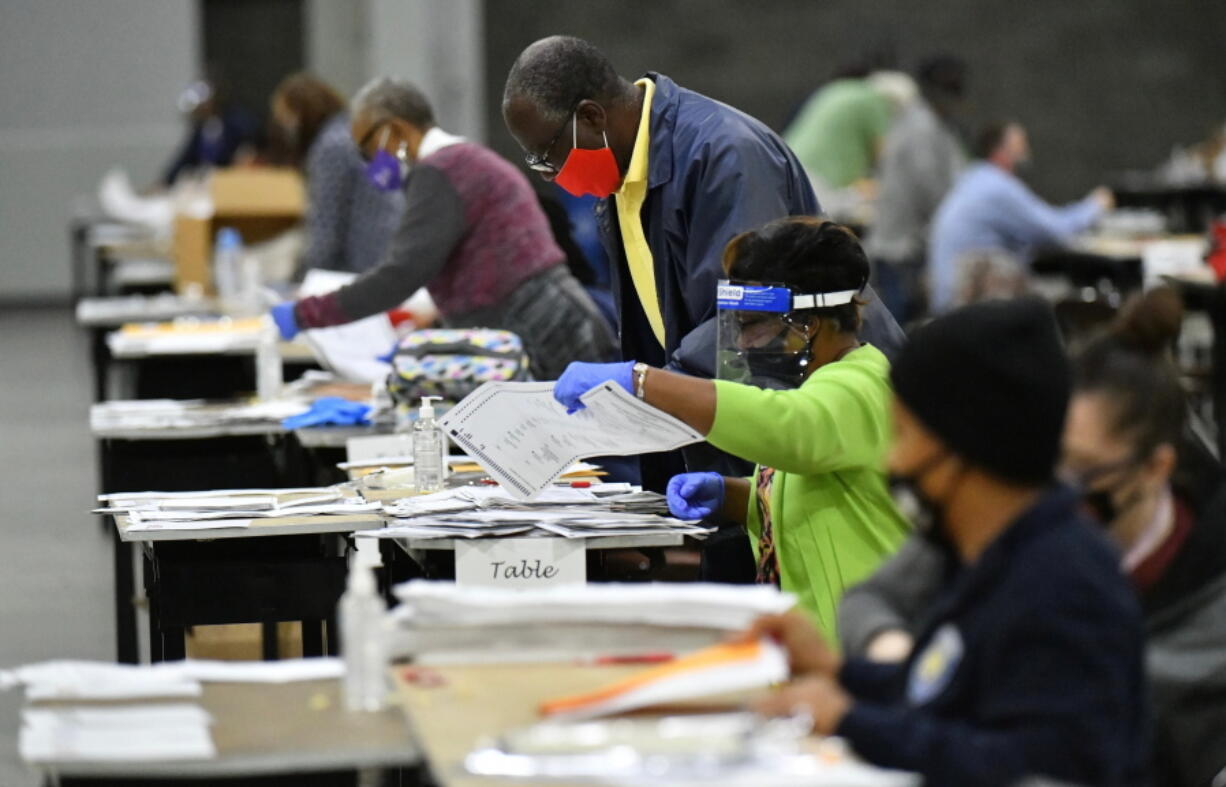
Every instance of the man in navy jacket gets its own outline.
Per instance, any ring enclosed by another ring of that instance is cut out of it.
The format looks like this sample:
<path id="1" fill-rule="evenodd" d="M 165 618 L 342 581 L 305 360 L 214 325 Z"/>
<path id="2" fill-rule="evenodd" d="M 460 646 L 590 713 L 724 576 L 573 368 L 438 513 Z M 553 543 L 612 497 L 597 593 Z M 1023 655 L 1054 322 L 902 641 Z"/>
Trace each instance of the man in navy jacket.
<path id="1" fill-rule="evenodd" d="M 524 150 L 528 166 L 572 193 L 598 196 L 597 221 L 610 260 L 622 358 L 709 378 L 716 376 L 716 282 L 723 277 L 722 258 L 727 243 L 739 234 L 788 215 L 816 215 L 820 209 L 802 166 L 781 138 L 761 122 L 729 106 L 682 87 L 653 71 L 633 83 L 620 77 L 608 59 L 593 45 L 578 38 L 555 36 L 535 42 L 521 54 L 508 75 L 502 110 L 509 129 Z M 640 457 L 643 485 L 662 491 L 672 475 L 689 470 L 712 470 L 728 475 L 749 474 L 749 466 L 702 443 L 679 452 Z M 753 582 L 753 560 L 743 534 L 722 533 L 706 542 L 707 578 Z M 903 344 L 901 329 L 869 288 L 862 337 L 890 356 Z"/>
<path id="2" fill-rule="evenodd" d="M 978 303 L 940 318 L 918 330 L 893 367 L 896 436 L 888 464 L 932 513 L 923 535 L 949 554 L 948 571 L 908 661 L 899 665 L 840 659 L 822 643 L 806 620 L 786 616 L 759 620 L 754 632 L 774 635 L 788 645 L 795 681 L 761 703 L 765 713 L 790 713 L 802 706 L 812 713 L 818 733 L 843 735 L 860 755 L 874 764 L 922 773 L 928 785 L 1012 785 L 1031 777 L 1081 785 L 1144 785 L 1148 748 L 1148 722 L 1143 665 L 1143 625 L 1139 605 L 1107 539 L 1080 513 L 1077 493 L 1052 481 L 1071 381 L 1051 309 L 1036 299 Z"/>
<path id="3" fill-rule="evenodd" d="M 573 182 L 562 175 L 572 152 L 595 153 L 607 148 L 617 171 L 609 170 L 607 183 L 594 178 L 577 186 L 603 199 L 597 209 L 602 238 L 615 265 L 614 290 L 619 309 L 622 357 L 707 377 L 714 376 L 716 281 L 721 278 L 723 249 L 734 236 L 786 215 L 816 215 L 820 210 L 804 170 L 781 138 L 759 121 L 727 105 L 681 87 L 666 76 L 651 71 L 634 84 L 620 77 L 605 56 L 587 41 L 557 35 L 534 43 L 521 54 L 508 76 L 502 109 L 509 128 L 526 152 L 529 166 L 566 189 Z M 635 207 L 654 280 L 654 299 L 648 297 L 632 272 L 634 251 L 619 217 L 628 204 Z M 870 292 L 864 337 L 890 355 L 902 344 L 901 330 Z M 641 193 L 628 189 L 638 163 L 643 165 Z"/>

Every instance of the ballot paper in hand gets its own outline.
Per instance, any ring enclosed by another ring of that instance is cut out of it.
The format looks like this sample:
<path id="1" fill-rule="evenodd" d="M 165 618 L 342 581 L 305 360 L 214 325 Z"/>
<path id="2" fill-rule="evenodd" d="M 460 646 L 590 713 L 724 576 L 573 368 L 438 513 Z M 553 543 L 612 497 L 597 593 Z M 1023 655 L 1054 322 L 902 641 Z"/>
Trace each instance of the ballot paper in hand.
<path id="1" fill-rule="evenodd" d="M 695 652 L 673 662 L 649 669 L 590 692 L 558 698 L 541 704 L 540 713 L 545 716 L 575 719 L 593 718 L 641 708 L 765 687 L 786 679 L 788 675 L 787 657 L 781 646 L 766 638 L 754 641 L 718 645 Z"/>
<path id="2" fill-rule="evenodd" d="M 377 358 L 386 354 L 396 340 L 393 324 L 384 312 L 343 325 L 303 331 L 303 336 L 322 365 L 344 379 L 362 382 L 372 382 L 385 378 L 390 366 Z M 357 275 L 343 272 L 314 269 L 308 272 L 299 291 L 299 296 L 323 295 L 338 289 L 354 280 Z"/>
<path id="3" fill-rule="evenodd" d="M 517 499 L 528 500 L 540 494 L 578 460 L 595 456 L 622 456 L 667 451 L 702 441 L 702 435 L 680 421 L 642 402 L 614 383 L 606 383 L 583 394 L 584 409 L 572 415 L 553 398 L 553 383 L 489 382 L 472 393 L 440 420 L 449 437 Z"/>

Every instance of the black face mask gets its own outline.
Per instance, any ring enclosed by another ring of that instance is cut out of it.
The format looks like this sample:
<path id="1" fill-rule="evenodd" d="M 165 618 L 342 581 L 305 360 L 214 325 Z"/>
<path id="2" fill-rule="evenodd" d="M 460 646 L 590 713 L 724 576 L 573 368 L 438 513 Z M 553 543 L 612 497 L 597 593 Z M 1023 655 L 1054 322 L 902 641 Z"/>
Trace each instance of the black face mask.
<path id="1" fill-rule="evenodd" d="M 1120 503 L 1116 503 L 1116 496 L 1123 484 L 1105 489 L 1088 489 L 1083 492 L 1082 499 L 1083 505 L 1098 524 L 1105 528 L 1109 527 L 1121 516 L 1135 505 L 1144 496 L 1141 491 L 1137 490 L 1130 494 Z"/>
<path id="2" fill-rule="evenodd" d="M 1139 466 L 1133 459 L 1098 466 L 1080 474 L 1065 476 L 1066 483 L 1081 490 L 1082 507 L 1098 524 L 1105 528 L 1110 526 L 1123 514 L 1130 509 L 1140 500 L 1144 493 L 1136 488 L 1121 501 L 1117 502 L 1120 493 L 1128 484 L 1135 471 Z M 1123 479 L 1112 485 L 1104 488 L 1092 488 L 1098 479 L 1121 472 L 1126 473 Z"/>
<path id="3" fill-rule="evenodd" d="M 925 461 L 917 470 L 908 475 L 892 475 L 889 480 L 890 489 L 904 515 L 913 523 L 916 533 L 932 546 L 945 553 L 956 555 L 956 550 L 945 522 L 945 501 L 936 501 L 922 490 L 921 480 L 949 456 L 948 452 L 942 451 Z"/>
<path id="4" fill-rule="evenodd" d="M 749 383 L 759 387 L 774 389 L 785 389 L 798 387 L 804 382 L 808 366 L 811 360 L 812 348 L 821 328 L 798 350 L 787 350 L 787 335 L 793 328 L 786 329 L 764 346 L 739 352 L 739 360 L 748 370 L 750 377 Z"/>

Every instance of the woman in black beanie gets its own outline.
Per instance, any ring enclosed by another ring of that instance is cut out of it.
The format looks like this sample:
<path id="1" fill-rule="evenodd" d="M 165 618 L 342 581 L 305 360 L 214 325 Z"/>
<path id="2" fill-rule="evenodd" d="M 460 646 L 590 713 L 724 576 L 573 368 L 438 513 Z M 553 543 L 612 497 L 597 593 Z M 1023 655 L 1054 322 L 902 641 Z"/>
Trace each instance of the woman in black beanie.
<path id="1" fill-rule="evenodd" d="M 878 765 L 921 773 L 929 785 L 1010 785 L 1033 775 L 1086 785 L 1145 784 L 1147 742 L 1140 610 L 1107 540 L 1082 514 L 1077 493 L 1053 482 L 1070 387 L 1070 373 L 1051 310 L 1037 298 L 978 303 L 940 317 L 916 332 L 894 367 L 895 439 L 889 469 L 907 481 L 931 513 L 922 534 L 946 555 L 940 588 L 925 610 L 913 653 L 899 666 L 836 656 L 803 620 L 789 616 L 762 619 L 752 633 L 773 635 L 789 647 L 794 681 L 760 704 L 763 712 L 788 714 L 800 706 L 812 713 L 818 733 L 844 736 L 864 759 Z"/>
<path id="2" fill-rule="evenodd" d="M 1226 768 L 1226 476 L 1220 463 L 1185 423 L 1187 410 L 1182 385 L 1169 353 L 1182 325 L 1182 307 L 1174 291 L 1159 288 L 1149 292 L 1126 307 L 1110 330 L 1092 341 L 1073 357 L 1074 389 L 1064 435 L 1064 475 L 1081 487 L 1085 500 L 1121 552 L 1123 566 L 1140 596 L 1147 626 L 1147 668 L 1154 719 L 1154 776 L 1163 787 L 1202 787 Z M 867 582 L 849 590 L 839 610 L 840 631 L 846 651 L 881 661 L 900 661 L 910 652 L 919 614 L 939 589 L 945 556 L 914 538 Z"/>

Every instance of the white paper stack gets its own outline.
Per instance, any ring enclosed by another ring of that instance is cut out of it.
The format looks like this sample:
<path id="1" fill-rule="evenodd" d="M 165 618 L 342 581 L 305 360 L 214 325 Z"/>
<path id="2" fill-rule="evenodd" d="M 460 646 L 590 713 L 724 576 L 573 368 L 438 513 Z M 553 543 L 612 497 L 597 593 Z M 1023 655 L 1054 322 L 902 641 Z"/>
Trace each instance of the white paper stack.
<path id="1" fill-rule="evenodd" d="M 140 704 L 106 707 L 75 707 L 27 708 L 23 710 L 19 746 L 21 757 L 28 762 L 104 762 L 194 760 L 215 758 L 217 753 L 210 734 L 211 717 L 199 705 L 177 704 Z"/>
<path id="2" fill-rule="evenodd" d="M 221 427 L 260 426 L 275 426 L 286 418 L 306 412 L 311 405 L 306 399 L 295 398 L 266 402 L 221 405 L 207 403 L 201 400 L 116 400 L 92 405 L 90 411 L 91 432 L 103 436 L 114 432 L 198 429 Z"/>
<path id="3" fill-rule="evenodd" d="M 548 488 L 533 500 L 525 501 L 512 497 L 501 487 L 462 487 L 385 504 L 384 509 L 391 521 L 386 529 L 362 533 L 363 537 L 432 538 L 467 538 L 521 536 L 557 536 L 575 538 L 652 535 L 667 533 L 704 537 L 712 531 L 710 527 L 669 517 L 665 497 L 628 484 L 598 484 L 587 489 L 563 487 Z"/>
<path id="4" fill-rule="evenodd" d="M 522 589 L 502 589 L 423 580 L 415 580 L 396 586 L 394 593 L 403 605 L 395 610 L 399 618 L 413 624 L 441 624 L 477 627 L 492 624 L 530 624 L 558 622 L 639 624 L 669 626 L 700 626 L 732 631 L 744 629 L 759 615 L 783 613 L 795 605 L 795 596 L 768 585 L 731 585 L 711 583 L 607 583 Z"/>
<path id="5" fill-rule="evenodd" d="M 98 499 L 106 504 L 93 513 L 128 516 L 128 532 L 241 528 L 248 527 L 253 519 L 277 519 L 294 517 L 365 514 L 378 515 L 382 505 L 368 502 L 341 487 L 277 490 L 226 490 L 183 493 L 136 493 L 105 495 Z"/>

